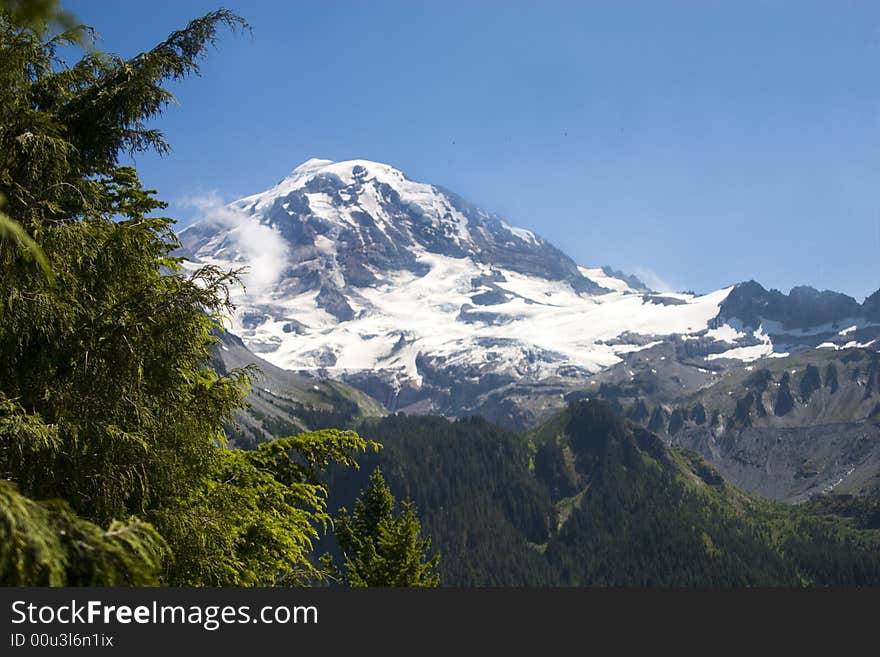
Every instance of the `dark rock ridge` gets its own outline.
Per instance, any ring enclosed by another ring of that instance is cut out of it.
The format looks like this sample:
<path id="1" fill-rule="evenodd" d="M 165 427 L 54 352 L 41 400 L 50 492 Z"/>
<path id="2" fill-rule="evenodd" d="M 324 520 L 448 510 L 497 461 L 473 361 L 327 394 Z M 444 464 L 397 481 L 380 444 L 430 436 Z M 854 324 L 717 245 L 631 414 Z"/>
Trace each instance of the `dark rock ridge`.
<path id="1" fill-rule="evenodd" d="M 754 280 L 736 285 L 722 304 L 716 321 L 719 325 L 734 319 L 740 320 L 745 327 L 757 329 L 763 319 L 777 321 L 787 330 L 803 329 L 837 322 L 852 318 L 862 318 L 872 321 L 880 321 L 880 289 L 860 304 L 848 295 L 828 290 L 820 291 L 808 286 L 793 287 L 787 296 L 777 289 L 767 290 Z"/>
<path id="2" fill-rule="evenodd" d="M 456 194 L 442 187 L 434 186 L 436 190 L 446 197 L 455 209 L 467 218 L 475 249 L 471 254 L 477 262 L 504 268 L 527 275 L 539 276 L 548 280 L 566 281 L 578 292 L 597 294 L 606 290 L 580 273 L 575 262 L 554 246 L 536 235 L 534 241 L 524 240 L 512 234 L 505 224 L 501 216 L 481 209 L 466 201 Z"/>
<path id="3" fill-rule="evenodd" d="M 654 292 L 648 286 L 635 275 L 628 274 L 619 270 L 616 270 L 606 264 L 601 269 L 607 276 L 623 280 L 631 288 L 635 291 L 640 292 L 649 293 Z"/>
<path id="4" fill-rule="evenodd" d="M 880 288 L 878 290 L 868 297 L 867 297 L 862 305 L 863 310 L 867 319 L 871 321 L 880 322 Z"/>

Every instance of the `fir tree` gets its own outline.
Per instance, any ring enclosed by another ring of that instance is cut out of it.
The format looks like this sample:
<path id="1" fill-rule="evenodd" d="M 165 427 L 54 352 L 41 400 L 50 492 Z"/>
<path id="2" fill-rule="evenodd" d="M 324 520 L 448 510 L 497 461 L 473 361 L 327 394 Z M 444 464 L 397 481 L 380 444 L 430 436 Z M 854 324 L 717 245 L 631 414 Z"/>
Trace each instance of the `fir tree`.
<path id="1" fill-rule="evenodd" d="M 327 431 L 281 440 L 250 453 L 226 449 L 224 431 L 248 390 L 248 371 L 219 373 L 210 366 L 211 348 L 231 308 L 227 291 L 236 275 L 210 266 L 187 272 L 174 252 L 178 245 L 171 218 L 160 216 L 166 205 L 141 185 L 135 169 L 119 163 L 125 153 L 170 150 L 160 131 L 149 125 L 173 98 L 164 84 L 199 72 L 198 62 L 223 28 L 248 29 L 243 19 L 223 9 L 198 18 L 150 50 L 127 60 L 91 49 L 73 64 L 58 59 L 59 46 L 80 43 L 89 32 L 79 27 L 50 34 L 57 12 L 56 2 L 44 2 L 45 11 L 34 14 L 27 3 L 5 0 L 0 5 L 0 195 L 5 201 L 0 229 L 0 480 L 7 480 L 0 489 L 0 582 L 19 584 L 81 584 L 264 585 L 305 582 L 320 574 L 313 564 L 312 543 L 327 523 L 325 487 L 318 474 L 331 461 L 350 466 L 369 444 L 352 432 Z M 52 275 L 41 275 L 34 258 Z"/>
<path id="2" fill-rule="evenodd" d="M 396 502 L 378 467 L 370 477 L 369 483 L 356 502 L 351 516 L 343 507 L 336 521 L 336 535 L 343 553 L 345 584 L 356 587 L 435 587 L 439 585 L 437 570 L 440 554 L 429 555 L 431 539 L 421 537 L 421 528 L 414 505 L 409 501 L 403 502 L 395 516 Z"/>

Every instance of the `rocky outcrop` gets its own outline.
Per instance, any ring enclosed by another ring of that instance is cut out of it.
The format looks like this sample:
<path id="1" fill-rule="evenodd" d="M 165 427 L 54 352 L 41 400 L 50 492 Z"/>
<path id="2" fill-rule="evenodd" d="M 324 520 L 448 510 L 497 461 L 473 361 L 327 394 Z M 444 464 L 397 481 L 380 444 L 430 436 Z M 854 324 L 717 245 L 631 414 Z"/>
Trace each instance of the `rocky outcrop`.
<path id="1" fill-rule="evenodd" d="M 867 310 L 850 296 L 827 290 L 821 292 L 809 286 L 794 287 L 787 296 L 775 288 L 768 291 L 755 281 L 749 281 L 735 286 L 721 306 L 718 318 L 719 323 L 740 320 L 745 327 L 757 329 L 765 319 L 781 323 L 782 327 L 787 330 L 808 328 L 825 324 L 833 324 L 845 319 L 865 316 Z"/>

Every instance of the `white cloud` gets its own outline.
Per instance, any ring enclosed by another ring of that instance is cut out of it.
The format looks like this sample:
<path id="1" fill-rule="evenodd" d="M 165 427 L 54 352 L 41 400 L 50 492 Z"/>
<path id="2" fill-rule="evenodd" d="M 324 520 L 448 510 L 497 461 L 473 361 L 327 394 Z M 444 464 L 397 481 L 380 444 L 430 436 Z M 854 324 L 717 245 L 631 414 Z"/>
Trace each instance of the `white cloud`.
<path id="1" fill-rule="evenodd" d="M 649 268 L 643 266 L 639 266 L 634 269 L 634 274 L 650 288 L 655 291 L 665 293 L 678 291 L 677 287 L 661 277 L 655 272 Z"/>
<path id="2" fill-rule="evenodd" d="M 277 282 L 289 264 L 289 251 L 287 243 L 277 230 L 226 204 L 216 192 L 184 198 L 182 204 L 196 209 L 197 213 L 193 223 L 204 222 L 217 226 L 228 231 L 229 238 L 233 241 L 240 256 L 241 264 L 247 268 L 242 277 L 242 281 L 251 293 L 258 294 L 270 290 Z"/>

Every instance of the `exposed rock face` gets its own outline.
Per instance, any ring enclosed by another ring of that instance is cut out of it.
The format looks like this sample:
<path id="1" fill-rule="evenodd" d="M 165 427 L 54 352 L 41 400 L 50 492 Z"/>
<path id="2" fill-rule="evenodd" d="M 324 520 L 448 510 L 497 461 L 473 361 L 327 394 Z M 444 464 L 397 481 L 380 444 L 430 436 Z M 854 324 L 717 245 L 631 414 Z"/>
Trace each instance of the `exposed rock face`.
<path id="1" fill-rule="evenodd" d="M 795 503 L 803 502 L 815 495 L 823 493 L 876 494 L 880 489 L 880 427 L 875 423 L 844 423 L 774 429 L 763 427 L 750 427 L 739 430 L 734 434 L 720 439 L 704 428 L 687 428 L 670 437 L 671 445 L 697 451 L 718 469 L 725 479 L 746 490 L 767 497 Z"/>
<path id="2" fill-rule="evenodd" d="M 719 318 L 722 322 L 734 319 L 740 319 L 744 326 L 757 329 L 763 321 L 770 320 L 780 323 L 784 330 L 801 329 L 835 323 L 852 318 L 867 318 L 868 310 L 868 300 L 862 306 L 853 298 L 843 294 L 827 290 L 821 292 L 809 286 L 793 287 L 788 296 L 775 289 L 768 291 L 754 280 L 736 285 L 721 306 Z"/>
<path id="3" fill-rule="evenodd" d="M 872 494 L 880 488 L 880 352 L 865 348 L 803 350 L 789 356 L 762 360 L 702 373 L 697 361 L 676 360 L 667 349 L 657 348 L 633 355 L 626 362 L 594 376 L 591 396 L 610 401 L 631 420 L 655 432 L 673 445 L 697 451 L 733 483 L 755 493 L 798 503 L 822 492 Z"/>
<path id="4" fill-rule="evenodd" d="M 880 288 L 867 298 L 862 305 L 866 317 L 869 321 L 880 322 Z"/>
<path id="5" fill-rule="evenodd" d="M 274 438 L 327 427 L 342 428 L 353 426 L 365 417 L 378 417 L 386 414 L 386 410 L 376 401 L 358 390 L 338 382 L 322 380 L 285 371 L 270 364 L 249 351 L 237 336 L 225 332 L 218 335 L 219 341 L 213 348 L 212 366 L 219 372 L 225 373 L 237 368 L 256 368 L 251 374 L 251 389 L 246 399 L 248 407 L 236 414 L 234 424 L 227 428 L 227 434 L 233 444 L 240 447 L 249 447 Z"/>
<path id="6" fill-rule="evenodd" d="M 616 270 L 607 265 L 602 267 L 602 271 L 610 278 L 620 280 L 626 283 L 633 291 L 649 293 L 653 292 L 644 282 L 634 275 L 627 274 L 619 270 Z"/>

